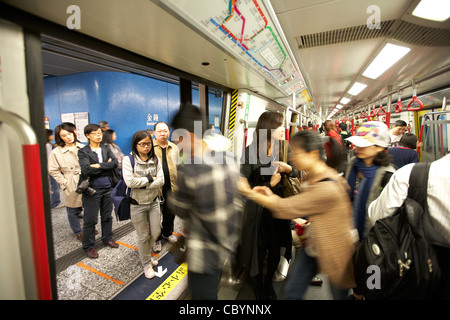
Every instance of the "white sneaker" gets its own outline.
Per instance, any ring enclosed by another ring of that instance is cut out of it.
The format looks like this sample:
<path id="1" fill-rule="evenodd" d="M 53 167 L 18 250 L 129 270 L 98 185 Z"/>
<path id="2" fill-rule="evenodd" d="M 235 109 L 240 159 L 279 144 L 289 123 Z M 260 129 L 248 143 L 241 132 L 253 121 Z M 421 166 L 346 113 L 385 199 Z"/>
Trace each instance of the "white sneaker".
<path id="1" fill-rule="evenodd" d="M 152 265 L 147 265 L 145 266 L 144 267 L 144 273 L 146 278 L 150 279 L 156 276 L 154 275 L 156 274 L 152 267 Z"/>
<path id="2" fill-rule="evenodd" d="M 151 262 L 152 266 L 157 266 L 159 262 L 158 261 L 158 260 L 151 258 Z"/>
<path id="3" fill-rule="evenodd" d="M 174 243 L 178 241 L 176 240 L 178 240 L 176 236 L 172 234 L 173 235 L 171 235 L 166 238 L 167 237 L 163 237 L 169 241 L 169 243 Z"/>
<path id="4" fill-rule="evenodd" d="M 153 244 L 152 248 L 153 252 L 157 253 L 160 252 L 161 252 L 162 248 L 161 241 L 157 241 Z"/>

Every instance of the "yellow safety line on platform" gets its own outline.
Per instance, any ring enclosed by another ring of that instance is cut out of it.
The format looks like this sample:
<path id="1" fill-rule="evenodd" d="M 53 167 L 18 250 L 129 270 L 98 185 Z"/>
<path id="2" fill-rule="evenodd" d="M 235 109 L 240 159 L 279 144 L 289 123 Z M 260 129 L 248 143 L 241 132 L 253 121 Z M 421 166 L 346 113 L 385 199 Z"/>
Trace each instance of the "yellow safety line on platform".
<path id="1" fill-rule="evenodd" d="M 182 263 L 170 276 L 168 276 L 166 280 L 145 300 L 164 300 L 168 295 L 187 274 L 188 268 L 187 270 L 187 265 L 186 263 Z"/>

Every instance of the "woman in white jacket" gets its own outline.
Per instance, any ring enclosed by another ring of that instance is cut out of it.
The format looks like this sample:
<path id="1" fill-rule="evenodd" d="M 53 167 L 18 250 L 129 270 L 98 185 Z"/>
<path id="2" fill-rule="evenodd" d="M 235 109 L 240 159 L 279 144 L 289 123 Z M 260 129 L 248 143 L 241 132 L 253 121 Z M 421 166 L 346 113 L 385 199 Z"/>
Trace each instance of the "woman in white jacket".
<path id="1" fill-rule="evenodd" d="M 79 217 L 82 211 L 82 195 L 75 192 L 77 188 L 81 171 L 78 156 L 78 150 L 85 146 L 77 142 L 76 128 L 73 124 L 67 123 L 63 123 L 55 128 L 55 140 L 57 146 L 51 152 L 48 161 L 48 172 L 58 183 L 63 191 L 67 214 L 70 227 L 78 240 L 82 241 L 82 229 L 80 225 Z"/>
<path id="2" fill-rule="evenodd" d="M 152 141 L 150 135 L 145 131 L 140 130 L 133 135 L 132 142 L 132 154 L 134 161 L 134 169 L 132 166 L 129 157 L 124 157 L 122 164 L 122 171 L 124 180 L 126 184 L 131 190 L 131 198 L 130 213 L 132 222 L 137 232 L 139 257 L 144 268 L 144 273 L 147 278 L 152 278 L 156 275 L 153 269 L 158 263 L 151 255 L 151 248 L 158 237 L 161 229 L 161 220 L 159 191 L 164 183 L 164 177 L 161 162 L 155 154 Z"/>

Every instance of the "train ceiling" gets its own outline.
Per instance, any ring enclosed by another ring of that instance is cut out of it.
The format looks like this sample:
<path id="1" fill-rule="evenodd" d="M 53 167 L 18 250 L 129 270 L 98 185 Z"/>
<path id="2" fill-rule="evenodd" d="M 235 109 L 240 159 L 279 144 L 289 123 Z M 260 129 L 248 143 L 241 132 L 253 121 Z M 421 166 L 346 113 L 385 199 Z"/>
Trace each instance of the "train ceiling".
<path id="1" fill-rule="evenodd" d="M 389 86 L 395 89 L 450 65 L 450 18 L 443 22 L 436 22 L 415 17 L 411 14 L 420 0 L 263 0 L 141 0 L 126 1 L 97 0 L 3 0 L 8 4 L 64 26 L 72 13 L 66 9 L 74 3 L 81 9 L 80 32 L 110 43 L 204 79 L 215 82 L 230 88 L 244 88 L 281 103 L 292 104 L 294 91 L 296 105 L 305 104 L 324 119 L 344 97 L 350 99 L 337 115 L 345 113 L 387 92 Z M 49 74 L 57 75 L 96 70 L 115 70 L 109 66 L 44 51 L 44 71 Z M 365 77 L 362 73 L 387 43 L 405 46 L 411 49 L 402 59 L 376 79 Z M 418 93 L 425 92 L 450 85 L 450 72 L 446 72 L 419 84 Z M 357 95 L 347 94 L 355 82 L 366 84 L 366 88 Z M 219 41 L 205 31 L 212 30 L 212 26 L 232 43 Z M 196 15 L 196 10 L 201 11 L 202 7 L 211 14 Z M 412 89 L 407 89 L 402 95 L 411 97 Z M 379 16 L 380 28 L 372 28 Z M 198 17 L 199 24 L 195 25 L 193 17 Z M 205 4 L 216 3 L 217 14 L 214 7 Z M 261 26 L 269 32 L 261 32 Z M 262 36 L 267 37 L 267 41 L 262 40 Z M 256 42 L 252 48 L 250 41 Z"/>

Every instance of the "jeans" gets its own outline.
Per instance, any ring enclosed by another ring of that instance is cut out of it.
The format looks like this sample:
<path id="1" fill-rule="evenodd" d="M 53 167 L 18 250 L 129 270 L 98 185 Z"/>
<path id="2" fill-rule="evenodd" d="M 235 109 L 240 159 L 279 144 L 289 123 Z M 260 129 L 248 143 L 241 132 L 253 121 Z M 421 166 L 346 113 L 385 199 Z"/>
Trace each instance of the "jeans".
<path id="1" fill-rule="evenodd" d="M 161 219 L 159 199 L 158 199 L 149 204 L 130 205 L 130 212 L 131 220 L 136 230 L 137 234 L 138 249 L 140 260 L 143 266 L 145 266 L 151 263 L 151 250 L 154 243 L 160 234 L 161 228 Z"/>
<path id="2" fill-rule="evenodd" d="M 289 272 L 285 290 L 287 300 L 302 300 L 314 276 L 317 274 L 317 259 L 306 254 L 305 250 L 302 249 L 297 255 L 294 260 L 292 268 Z M 331 292 L 335 300 L 346 300 L 349 291 L 337 288 L 330 283 Z"/>
<path id="3" fill-rule="evenodd" d="M 69 224 L 72 230 L 75 235 L 82 233 L 82 231 L 79 219 L 79 215 L 80 215 L 82 211 L 82 207 L 75 208 L 71 208 L 66 206 L 66 208 Z"/>
<path id="4" fill-rule="evenodd" d="M 197 273 L 190 271 L 188 273 L 188 284 L 191 295 L 191 300 L 218 300 L 218 288 L 221 278 L 222 271 L 219 269 L 212 274 L 207 274 Z"/>
<path id="5" fill-rule="evenodd" d="M 83 236 L 83 249 L 86 251 L 94 247 L 95 241 L 95 227 L 98 221 L 98 212 L 100 211 L 102 234 L 102 242 L 105 244 L 112 240 L 112 211 L 113 207 L 110 195 L 112 191 L 112 188 L 108 188 L 104 189 L 96 189 L 96 193 L 92 196 L 82 193 L 82 199 L 84 211 Z"/>

